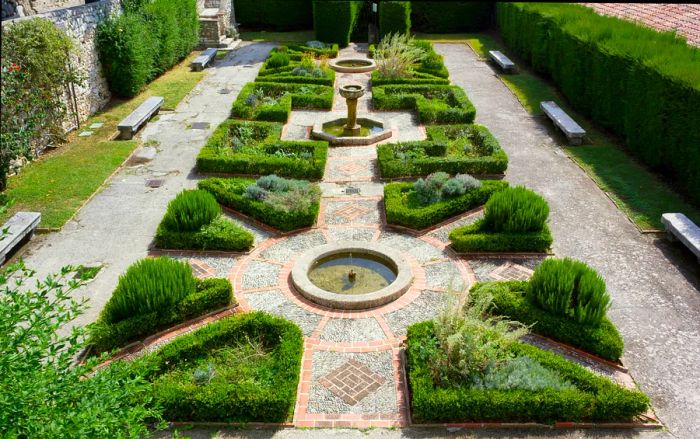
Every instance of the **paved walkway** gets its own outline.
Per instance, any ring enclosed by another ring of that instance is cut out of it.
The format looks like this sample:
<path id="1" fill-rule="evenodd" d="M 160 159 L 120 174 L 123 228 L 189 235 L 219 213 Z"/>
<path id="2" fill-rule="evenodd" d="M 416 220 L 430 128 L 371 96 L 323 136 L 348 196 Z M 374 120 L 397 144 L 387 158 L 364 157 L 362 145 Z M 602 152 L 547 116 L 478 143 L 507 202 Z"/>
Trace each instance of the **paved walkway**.
<path id="1" fill-rule="evenodd" d="M 551 205 L 550 224 L 554 237 L 553 251 L 559 256 L 569 256 L 588 262 L 603 275 L 613 298 L 613 306 L 609 314 L 620 329 L 626 343 L 625 363 L 643 390 L 650 395 L 657 413 L 673 435 L 680 438 L 700 437 L 700 324 L 700 294 L 693 284 L 698 284 L 697 275 L 683 272 L 666 257 L 666 244 L 640 234 L 634 226 L 590 179 L 565 154 L 554 139 L 548 121 L 531 117 L 486 63 L 479 59 L 470 48 L 462 44 L 436 44 L 437 51 L 443 55 L 453 83 L 464 88 L 477 110 L 476 121 L 487 126 L 498 139 L 510 158 L 506 179 L 513 184 L 522 184 L 542 194 Z"/>

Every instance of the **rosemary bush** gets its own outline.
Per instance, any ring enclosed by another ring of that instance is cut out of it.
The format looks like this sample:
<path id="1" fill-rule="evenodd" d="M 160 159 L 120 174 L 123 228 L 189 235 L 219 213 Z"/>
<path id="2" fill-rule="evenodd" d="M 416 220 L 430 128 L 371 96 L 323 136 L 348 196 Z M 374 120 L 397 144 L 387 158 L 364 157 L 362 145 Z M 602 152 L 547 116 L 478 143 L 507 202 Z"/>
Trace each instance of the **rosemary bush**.
<path id="1" fill-rule="evenodd" d="M 499 192 L 493 195 L 485 205 L 484 229 L 494 232 L 535 232 L 543 229 L 549 214 L 549 208 L 547 202 L 538 194 L 521 186 L 517 186 Z"/>
<path id="2" fill-rule="evenodd" d="M 185 232 L 194 232 L 199 231 L 202 227 L 211 223 L 220 213 L 220 207 L 214 197 L 209 192 L 201 190 L 187 190 L 178 194 L 169 204 L 162 223 L 165 228 L 170 231 Z"/>

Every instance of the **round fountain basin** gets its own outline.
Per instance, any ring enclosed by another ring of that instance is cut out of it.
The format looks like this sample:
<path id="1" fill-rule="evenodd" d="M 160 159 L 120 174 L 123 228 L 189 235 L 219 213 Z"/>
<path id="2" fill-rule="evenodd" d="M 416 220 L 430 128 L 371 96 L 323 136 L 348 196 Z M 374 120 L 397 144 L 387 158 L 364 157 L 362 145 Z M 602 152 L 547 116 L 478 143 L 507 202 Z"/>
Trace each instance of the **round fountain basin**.
<path id="1" fill-rule="evenodd" d="M 361 58 L 344 58 L 331 61 L 329 64 L 331 68 L 338 72 L 345 73 L 362 73 L 369 72 L 377 68 L 375 61 L 371 59 Z"/>
<path id="2" fill-rule="evenodd" d="M 365 91 L 363 86 L 358 84 L 347 84 L 339 87 L 339 93 L 343 98 L 350 99 L 358 99 L 364 95 Z"/>
<path id="3" fill-rule="evenodd" d="M 294 287 L 301 295 L 315 303 L 334 309 L 365 309 L 380 306 L 395 300 L 408 290 L 412 281 L 412 276 L 409 266 L 400 253 L 390 248 L 374 243 L 363 243 L 347 241 L 316 247 L 301 255 L 293 267 L 291 275 Z M 350 279 L 350 271 L 355 272 L 354 281 Z"/>

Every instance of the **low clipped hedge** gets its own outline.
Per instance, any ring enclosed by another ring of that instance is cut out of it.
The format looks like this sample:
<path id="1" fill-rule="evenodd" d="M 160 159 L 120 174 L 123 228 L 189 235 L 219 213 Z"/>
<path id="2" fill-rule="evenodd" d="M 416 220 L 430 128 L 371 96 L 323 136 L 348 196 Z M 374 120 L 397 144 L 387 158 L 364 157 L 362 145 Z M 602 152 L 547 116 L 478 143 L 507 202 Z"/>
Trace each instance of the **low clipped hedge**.
<path id="1" fill-rule="evenodd" d="M 385 1 L 379 2 L 379 28 L 380 36 L 382 37 L 388 34 L 398 33 L 403 34 L 410 34 L 411 28 L 411 1 Z"/>
<path id="2" fill-rule="evenodd" d="M 424 50 L 425 55 L 418 65 L 414 68 L 419 72 L 422 72 L 446 79 L 449 78 L 449 73 L 447 68 L 444 64 L 444 57 L 435 51 L 432 43 L 427 40 L 415 40 L 414 44 Z"/>
<path id="3" fill-rule="evenodd" d="M 316 109 L 331 110 L 333 101 L 334 91 L 332 87 L 320 85 L 304 84 L 293 84 L 252 82 L 245 85 L 233 105 L 232 110 L 232 116 L 244 119 L 251 119 L 265 121 L 286 122 L 293 108 L 298 109 Z M 276 105 L 251 105 L 250 102 L 255 98 L 254 94 L 259 90 L 266 94 L 272 94 L 278 96 Z"/>
<path id="4" fill-rule="evenodd" d="M 213 279 L 196 280 L 196 290 L 177 303 L 169 307 L 162 308 L 157 311 L 133 316 L 110 324 L 102 317 L 91 327 L 90 343 L 93 347 L 95 353 L 109 351 L 154 334 L 169 327 L 226 306 L 234 301 L 231 284 L 227 279 Z"/>
<path id="5" fill-rule="evenodd" d="M 373 87 L 372 96 L 374 108 L 378 110 L 413 110 L 417 112 L 421 123 L 430 124 L 440 124 L 473 123 L 475 116 L 476 110 L 464 92 L 460 87 L 447 85 L 385 85 Z"/>
<path id="6" fill-rule="evenodd" d="M 300 64 L 297 62 L 293 62 L 287 66 L 274 69 L 267 69 L 259 73 L 254 82 L 273 82 L 291 84 L 307 84 L 316 85 L 333 86 L 335 79 L 335 71 L 329 68 L 324 68 L 323 70 L 326 76 L 319 77 L 295 75 L 291 72 Z"/>
<path id="7" fill-rule="evenodd" d="M 619 359 L 623 353 L 624 341 L 615 326 L 606 316 L 598 326 L 583 325 L 571 319 L 556 315 L 548 312 L 526 299 L 527 281 L 512 281 L 510 282 L 488 282 L 476 284 L 470 291 L 470 297 L 477 297 L 483 294 L 488 294 L 492 296 L 494 305 L 492 312 L 505 316 L 529 326 L 532 332 L 560 341 L 614 362 Z"/>
<path id="8" fill-rule="evenodd" d="M 535 422 L 552 423 L 559 421 L 625 422 L 645 412 L 649 406 L 649 398 L 640 391 L 625 389 L 605 377 L 596 375 L 582 367 L 555 354 L 521 343 L 516 343 L 511 349 L 514 356 L 527 356 L 549 369 L 557 372 L 561 378 L 572 383 L 577 388 L 570 390 L 543 390 L 539 391 L 482 389 L 470 388 L 460 382 L 451 388 L 439 388 L 434 385 L 423 348 L 435 338 L 433 322 L 429 321 L 412 325 L 408 328 L 407 339 L 408 376 L 411 391 L 411 403 L 414 420 L 419 423 L 440 422 Z"/>
<path id="9" fill-rule="evenodd" d="M 391 178 L 424 176 L 440 171 L 452 174 L 466 173 L 473 174 L 502 174 L 508 167 L 508 156 L 501 148 L 497 140 L 485 126 L 475 124 L 468 125 L 427 126 L 426 130 L 429 140 L 377 145 L 377 152 L 379 169 L 382 178 Z M 491 155 L 477 156 L 472 156 L 455 153 L 455 150 L 470 141 L 468 137 L 451 138 L 448 134 L 451 130 L 460 128 L 470 132 L 477 132 L 481 140 L 488 149 L 492 151 Z"/>
<path id="10" fill-rule="evenodd" d="M 411 1 L 411 19 L 413 30 L 417 32 L 438 33 L 473 32 L 486 30 L 490 27 L 494 13 L 494 3 L 488 2 L 440 1 L 430 0 L 432 1 Z"/>
<path id="11" fill-rule="evenodd" d="M 281 231 L 288 231 L 313 226 L 316 221 L 319 212 L 320 198 L 314 201 L 308 210 L 285 211 L 274 207 L 267 203 L 249 198 L 244 195 L 246 188 L 250 185 L 255 184 L 255 180 L 242 178 L 229 179 L 221 178 L 209 178 L 199 182 L 198 187 L 213 194 L 219 203 L 256 219 Z"/>
<path id="12" fill-rule="evenodd" d="M 479 219 L 473 224 L 453 229 L 449 236 L 451 242 L 452 248 L 458 252 L 547 252 L 551 245 L 553 240 L 549 227 L 545 225 L 543 229 L 539 231 L 525 232 L 492 232 L 485 229 L 483 219 Z"/>
<path id="13" fill-rule="evenodd" d="M 303 336 L 301 330 L 292 322 L 260 312 L 250 312 L 229 317 L 203 327 L 192 333 L 178 338 L 142 360 L 151 371 L 145 377 L 153 383 L 153 398 L 163 409 L 163 418 L 175 421 L 247 422 L 284 422 L 292 416 L 295 403 L 303 350 Z M 188 368 L 205 358 L 211 352 L 232 344 L 249 343 L 251 339 L 260 340 L 271 353 L 272 362 L 260 373 L 265 379 L 226 385 L 210 383 L 197 384 L 183 377 L 179 380 L 158 380 L 162 375 L 171 372 L 177 372 L 180 367 Z"/>
<path id="14" fill-rule="evenodd" d="M 449 79 L 436 76 L 429 73 L 425 73 L 417 71 L 412 72 L 412 77 L 385 77 L 377 70 L 373 70 L 371 78 L 373 87 L 387 85 L 411 84 L 422 85 L 449 85 L 450 83 Z"/>
<path id="15" fill-rule="evenodd" d="M 303 54 L 312 53 L 317 58 L 324 56 L 328 58 L 336 58 L 338 55 L 339 48 L 338 44 L 330 44 L 330 47 L 319 48 L 315 47 L 311 47 L 305 44 L 299 44 L 291 43 L 284 46 L 290 54 L 300 56 Z"/>
<path id="16" fill-rule="evenodd" d="M 359 20 L 361 14 L 364 1 L 360 0 L 314 0 L 313 5 L 313 10 L 314 28 L 317 40 L 337 44 L 341 47 L 345 47 L 349 44 L 351 36 Z"/>
<path id="17" fill-rule="evenodd" d="M 504 181 L 483 181 L 479 188 L 473 189 L 460 196 L 444 199 L 432 204 L 425 206 L 419 203 L 415 197 L 412 183 L 390 183 L 384 186 L 384 199 L 387 222 L 418 230 L 437 224 L 444 220 L 477 207 L 484 204 L 493 193 L 508 187 L 508 183 Z"/>

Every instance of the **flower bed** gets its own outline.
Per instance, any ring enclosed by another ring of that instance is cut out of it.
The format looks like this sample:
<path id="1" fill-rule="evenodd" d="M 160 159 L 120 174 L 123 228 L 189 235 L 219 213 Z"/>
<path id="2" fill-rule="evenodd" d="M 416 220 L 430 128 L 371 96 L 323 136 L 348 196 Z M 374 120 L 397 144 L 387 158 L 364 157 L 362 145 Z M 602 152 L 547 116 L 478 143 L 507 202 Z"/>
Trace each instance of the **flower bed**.
<path id="1" fill-rule="evenodd" d="M 283 190 L 269 190 L 261 189 L 254 192 L 248 187 L 261 188 L 260 181 L 273 177 L 273 176 L 259 178 L 257 186 L 255 180 L 242 178 L 209 178 L 199 182 L 198 187 L 212 193 L 219 203 L 285 232 L 314 225 L 319 212 L 320 192 L 317 185 L 303 181 L 295 180 Z M 280 193 L 284 196 L 285 200 L 280 200 Z M 297 188 L 301 184 L 304 188 Z"/>
<path id="2" fill-rule="evenodd" d="M 334 92 L 332 87 L 322 85 L 302 84 L 291 84 L 260 82 L 253 82 L 245 85 L 233 105 L 232 110 L 232 116 L 244 119 L 267 121 L 286 122 L 292 109 L 314 109 L 331 110 Z"/>
<path id="3" fill-rule="evenodd" d="M 424 205 L 418 199 L 412 183 L 390 183 L 384 186 L 384 200 L 387 219 L 388 224 L 395 224 L 418 230 L 437 224 L 453 216 L 475 208 L 484 204 L 493 193 L 507 187 L 509 183 L 502 181 L 483 181 L 481 186 L 470 190 L 459 196 L 444 199 L 428 205 Z"/>
<path id="4" fill-rule="evenodd" d="M 142 260 L 132 265 L 120 279 L 113 295 L 107 303 L 98 320 L 91 330 L 90 342 L 97 353 L 111 350 L 148 336 L 174 325 L 226 306 L 234 301 L 230 282 L 225 279 L 212 279 L 198 280 L 194 278 L 188 264 L 164 258 Z"/>
<path id="5" fill-rule="evenodd" d="M 377 152 L 379 169 L 382 178 L 388 178 L 422 176 L 441 171 L 453 174 L 465 173 L 474 174 L 501 174 L 507 169 L 508 158 L 493 135 L 483 126 L 475 124 L 471 125 L 457 125 L 427 126 L 428 141 L 408 142 L 378 145 Z"/>
<path id="6" fill-rule="evenodd" d="M 373 87 L 372 96 L 374 108 L 378 110 L 413 110 L 417 112 L 422 123 L 429 124 L 436 124 L 443 123 L 447 124 L 470 123 L 474 121 L 476 110 L 464 92 L 460 87 L 447 85 L 385 85 Z"/>
<path id="7" fill-rule="evenodd" d="M 469 382 L 454 382 L 452 386 L 441 387 L 434 384 L 428 360 L 436 344 L 433 321 L 410 325 L 407 336 L 408 378 L 411 390 L 411 404 L 414 421 L 421 423 L 440 422 L 541 422 L 552 423 L 558 421 L 606 421 L 625 422 L 647 411 L 649 398 L 639 391 L 622 388 L 605 377 L 599 376 L 574 363 L 556 355 L 522 343 L 516 343 L 508 349 L 513 357 L 527 357 L 569 384 L 558 390 L 548 388 L 539 390 L 505 389 L 472 386 Z"/>
<path id="8" fill-rule="evenodd" d="M 335 79 L 335 71 L 327 66 L 326 60 L 319 62 L 315 62 L 313 53 L 303 54 L 284 49 L 284 51 L 280 50 L 272 51 L 268 59 L 259 72 L 255 82 L 270 82 L 324 85 L 329 86 L 333 86 Z"/>
<path id="9" fill-rule="evenodd" d="M 153 382 L 153 397 L 163 408 L 163 418 L 174 421 L 245 422 L 283 422 L 289 419 L 293 413 L 300 371 L 303 343 L 302 331 L 291 322 L 259 312 L 251 312 L 230 317 L 208 325 L 190 334 L 182 336 L 142 360 L 152 369 L 147 379 Z"/>
<path id="10" fill-rule="evenodd" d="M 317 141 L 279 141 L 281 126 L 275 123 L 229 120 L 222 123 L 199 153 L 197 160 L 197 168 L 199 172 L 228 174 L 251 175 L 275 174 L 286 177 L 309 179 L 320 179 L 323 175 L 327 156 L 328 146 L 327 142 Z"/>

